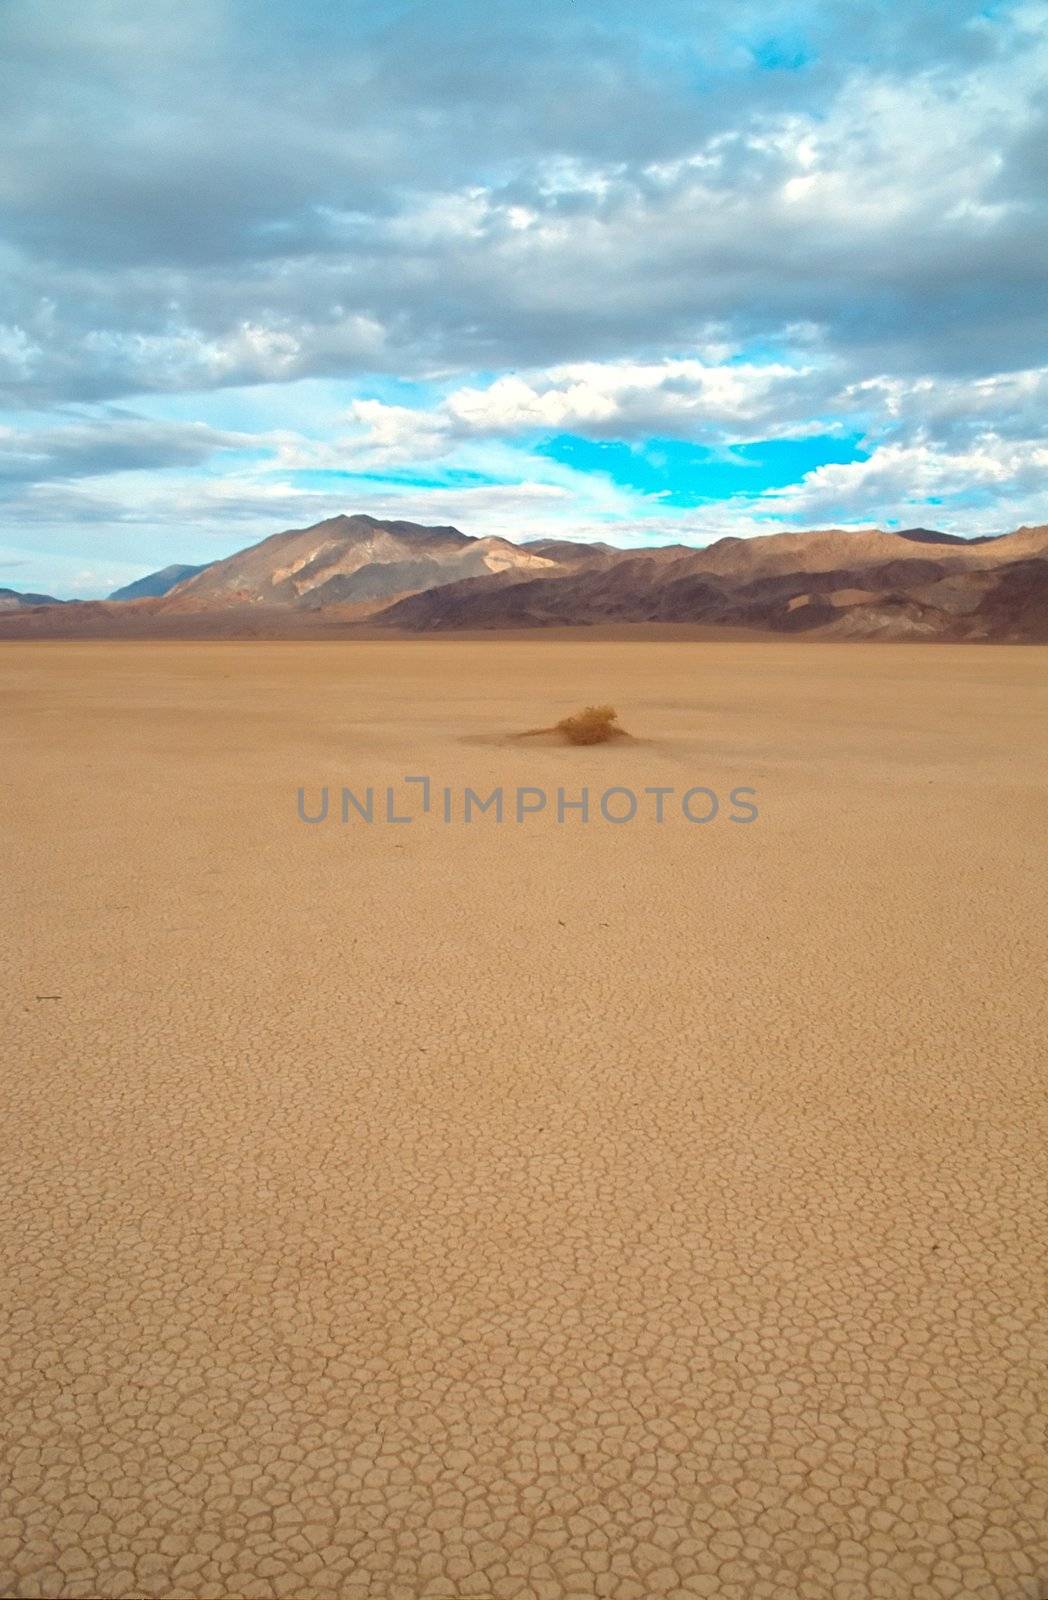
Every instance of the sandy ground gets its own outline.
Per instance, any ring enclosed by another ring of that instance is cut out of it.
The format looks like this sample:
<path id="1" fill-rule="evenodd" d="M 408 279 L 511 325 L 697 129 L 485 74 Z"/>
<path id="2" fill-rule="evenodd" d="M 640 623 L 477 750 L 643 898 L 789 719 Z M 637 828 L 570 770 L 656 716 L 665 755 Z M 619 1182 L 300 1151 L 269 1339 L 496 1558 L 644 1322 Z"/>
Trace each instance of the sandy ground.
<path id="1" fill-rule="evenodd" d="M 862 1600 L 1048 1596 L 1048 1316 L 1045 1311 L 1048 650 L 565 641 L 1 645 L 5 1039 L 0 1383 L 5 1387 L 0 1591 L 17 1596 L 565 1597 Z M 439 789 L 539 787 L 673 787 L 661 825 L 647 795 L 634 822 L 441 820 Z M 506 739 L 595 699 L 613 701 L 638 742 L 584 750 Z M 337 820 L 341 784 L 422 798 L 401 775 L 432 777 L 431 812 L 408 824 Z M 677 797 L 695 784 L 714 789 L 723 809 L 709 825 L 686 821 Z M 328 822 L 298 821 L 297 786 L 332 788 Z M 727 793 L 754 787 L 759 819 L 732 824 Z"/>

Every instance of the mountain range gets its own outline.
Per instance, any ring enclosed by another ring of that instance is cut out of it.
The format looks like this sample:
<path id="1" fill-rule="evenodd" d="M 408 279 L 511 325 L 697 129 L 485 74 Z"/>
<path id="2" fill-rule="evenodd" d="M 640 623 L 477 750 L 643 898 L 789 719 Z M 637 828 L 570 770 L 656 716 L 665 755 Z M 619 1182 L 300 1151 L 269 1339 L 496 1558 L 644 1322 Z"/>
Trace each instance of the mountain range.
<path id="1" fill-rule="evenodd" d="M 63 603 L 48 595 L 35 593 L 24 593 L 0 586 L 0 611 L 9 611 L 30 607 L 48 606 L 57 605 Z"/>
<path id="2" fill-rule="evenodd" d="M 1048 526 L 1024 527 L 1004 535 L 967 539 L 930 529 L 822 530 L 720 539 L 704 548 L 676 545 L 623 549 L 600 543 L 542 539 L 519 543 L 498 537 L 473 538 L 456 528 L 341 514 L 304 529 L 283 531 L 205 567 L 167 567 L 117 591 L 108 601 L 63 603 L 0 589 L 0 632 L 7 636 L 83 633 L 118 636 L 191 633 L 258 636 L 336 634 L 359 625 L 416 632 L 671 623 L 837 638 L 1048 641 Z"/>

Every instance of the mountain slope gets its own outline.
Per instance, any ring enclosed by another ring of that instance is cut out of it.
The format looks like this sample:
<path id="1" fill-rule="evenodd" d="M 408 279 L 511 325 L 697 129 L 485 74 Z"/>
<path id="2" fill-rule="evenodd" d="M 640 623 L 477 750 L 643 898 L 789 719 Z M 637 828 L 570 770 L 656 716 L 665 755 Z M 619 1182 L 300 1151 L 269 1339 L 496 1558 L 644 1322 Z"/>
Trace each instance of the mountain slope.
<path id="1" fill-rule="evenodd" d="M 172 564 L 121 587 L 111 593 L 107 599 L 114 601 L 133 600 L 162 597 L 178 584 L 206 570 L 208 564 L 196 565 Z"/>
<path id="2" fill-rule="evenodd" d="M 401 521 L 382 521 L 363 515 L 340 515 L 312 526 L 276 534 L 211 566 L 175 587 L 166 598 L 163 609 L 197 610 L 228 607 L 283 606 L 317 606 L 389 599 L 464 578 L 507 571 L 526 573 L 545 571 L 554 565 L 550 560 L 497 537 L 473 538 L 448 525 L 432 527 Z"/>

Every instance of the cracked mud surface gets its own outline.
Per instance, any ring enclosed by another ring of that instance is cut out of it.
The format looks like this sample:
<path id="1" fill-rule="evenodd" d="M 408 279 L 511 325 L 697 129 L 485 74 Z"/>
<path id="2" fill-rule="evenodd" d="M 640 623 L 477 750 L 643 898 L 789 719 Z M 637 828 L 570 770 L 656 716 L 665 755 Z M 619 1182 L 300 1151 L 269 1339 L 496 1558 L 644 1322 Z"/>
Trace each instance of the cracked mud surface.
<path id="1" fill-rule="evenodd" d="M 3 1141 L 0 1592 L 30 1596 L 440 1597 L 774 1600 L 1042 1600 L 1048 1593 L 1045 1018 L 1046 651 L 1013 649 L 443 641 L 346 645 L 5 645 L 0 652 L 5 768 Z M 753 827 L 666 825 L 302 825 L 295 816 L 297 785 L 391 783 L 407 772 L 456 785 L 754 785 L 762 813 Z M 559 716 L 592 699 L 611 700 L 644 744 L 583 749 L 485 747 L 480 740 Z"/>

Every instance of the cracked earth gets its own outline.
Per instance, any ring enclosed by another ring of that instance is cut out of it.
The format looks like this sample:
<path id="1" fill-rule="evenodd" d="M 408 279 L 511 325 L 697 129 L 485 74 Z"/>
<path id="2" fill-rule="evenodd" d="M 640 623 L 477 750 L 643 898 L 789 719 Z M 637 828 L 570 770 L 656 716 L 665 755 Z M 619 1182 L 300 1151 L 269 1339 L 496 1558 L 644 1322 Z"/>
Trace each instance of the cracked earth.
<path id="1" fill-rule="evenodd" d="M 4 743 L 4 986 L 0 1590 L 10 1596 L 609 1600 L 1043 1600 L 1048 1594 L 1045 1017 L 1048 652 L 1040 649 L 508 640 L 483 643 L 3 645 L 0 658 Z M 393 783 L 409 772 L 457 785 L 753 785 L 762 815 L 752 827 L 666 823 L 303 826 L 294 813 L 297 785 Z M 552 721 L 590 700 L 612 700 L 637 742 L 587 749 L 519 746 L 501 734 Z"/>

